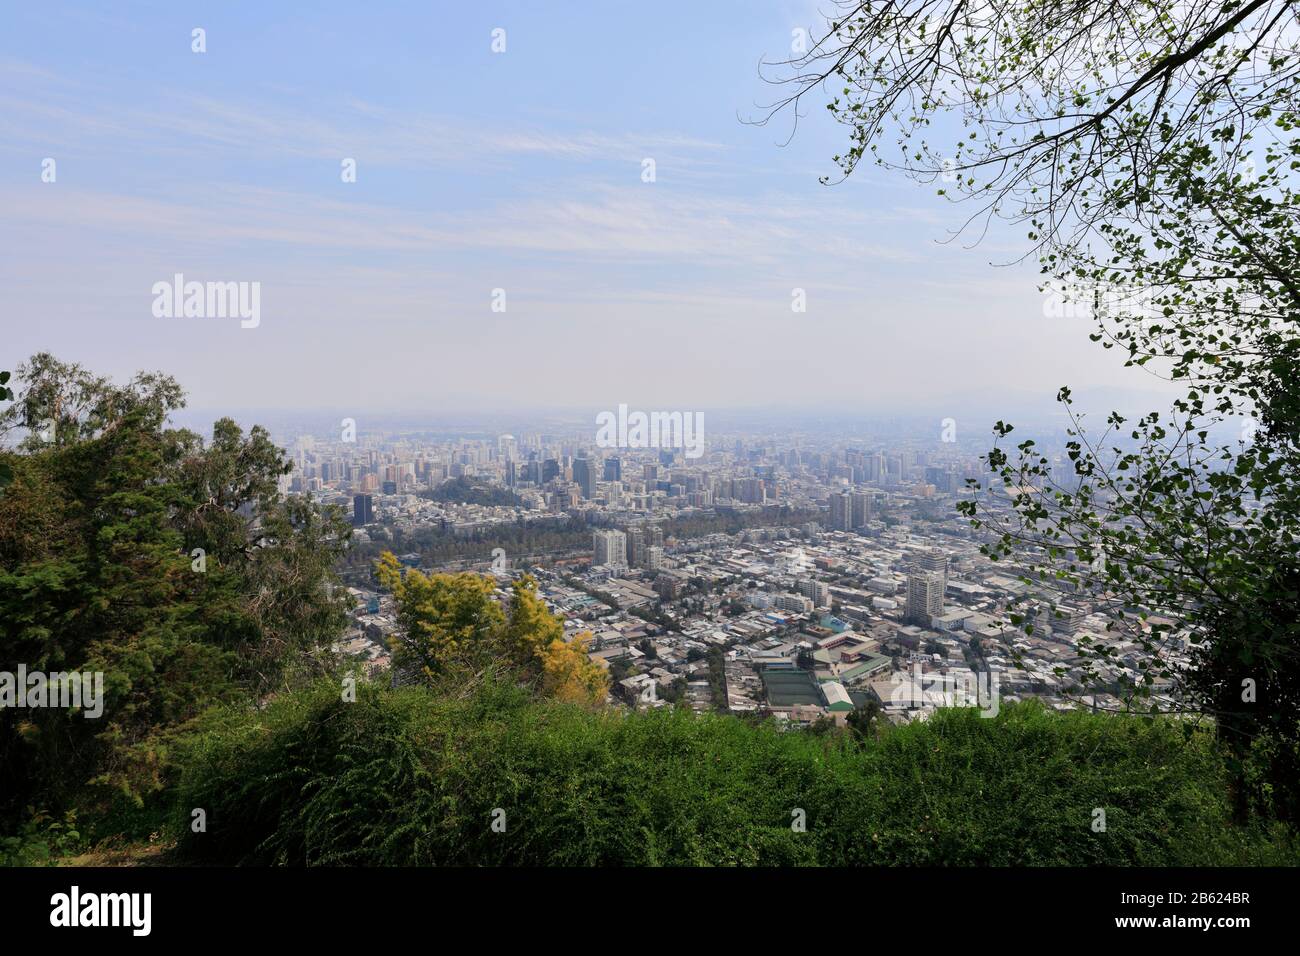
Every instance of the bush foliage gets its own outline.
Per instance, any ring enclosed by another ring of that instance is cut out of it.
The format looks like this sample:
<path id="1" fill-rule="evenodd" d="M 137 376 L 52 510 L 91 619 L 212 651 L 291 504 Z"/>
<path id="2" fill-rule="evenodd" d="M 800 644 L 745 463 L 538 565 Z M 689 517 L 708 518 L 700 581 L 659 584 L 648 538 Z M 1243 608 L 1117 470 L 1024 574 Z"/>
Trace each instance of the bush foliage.
<path id="1" fill-rule="evenodd" d="M 469 699 L 451 700 L 418 688 L 362 687 L 354 704 L 341 701 L 336 685 L 282 696 L 261 711 L 226 709 L 212 713 L 184 752 L 175 821 L 181 855 L 199 863 L 316 865 L 1196 865 L 1294 862 L 1295 849 L 1282 835 L 1232 825 L 1225 768 L 1210 735 L 1163 720 L 1049 712 L 1035 704 L 1012 705 L 990 720 L 968 710 L 941 711 L 929 721 L 887 731 L 877 739 L 781 732 L 772 724 L 666 708 L 651 712 L 617 713 L 534 699 L 509 686 L 487 685 Z M 189 828 L 193 808 L 205 809 L 207 832 Z M 1095 808 L 1105 809 L 1105 832 L 1094 832 Z M 496 810 L 504 810 L 505 833 L 491 828 Z M 807 832 L 791 827 L 801 809 Z"/>

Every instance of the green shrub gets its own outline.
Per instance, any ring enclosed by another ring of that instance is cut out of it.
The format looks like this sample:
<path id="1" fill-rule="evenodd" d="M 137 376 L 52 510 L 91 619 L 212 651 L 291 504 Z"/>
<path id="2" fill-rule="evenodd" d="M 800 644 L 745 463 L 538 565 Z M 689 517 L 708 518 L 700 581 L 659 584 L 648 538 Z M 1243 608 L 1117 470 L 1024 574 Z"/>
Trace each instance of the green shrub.
<path id="1" fill-rule="evenodd" d="M 473 865 L 1199 865 L 1294 862 L 1294 845 L 1286 835 L 1232 827 L 1225 768 L 1210 736 L 1164 720 L 1048 711 L 1035 704 L 1009 705 L 993 720 L 969 710 L 950 710 L 866 742 L 777 730 L 773 725 L 666 709 L 645 713 L 601 712 L 532 700 L 510 687 L 490 686 L 467 700 L 448 700 L 421 690 L 362 686 L 355 703 L 344 703 L 332 686 L 284 696 L 260 711 L 223 710 L 209 715 L 183 750 L 175 820 L 180 855 L 198 862 L 273 864 Z M 207 832 L 191 832 L 192 809 L 205 809 Z M 1105 809 L 1106 832 L 1093 832 L 1094 808 Z M 505 811 L 505 833 L 490 827 L 497 808 Z M 796 809 L 806 817 L 806 833 L 791 829 Z"/>
<path id="2" fill-rule="evenodd" d="M 61 820 L 44 811 L 34 811 L 28 807 L 28 816 L 15 833 L 0 837 L 0 867 L 29 866 L 54 866 L 57 859 L 75 852 L 82 844 L 82 834 L 78 831 L 75 811 L 68 811 Z"/>

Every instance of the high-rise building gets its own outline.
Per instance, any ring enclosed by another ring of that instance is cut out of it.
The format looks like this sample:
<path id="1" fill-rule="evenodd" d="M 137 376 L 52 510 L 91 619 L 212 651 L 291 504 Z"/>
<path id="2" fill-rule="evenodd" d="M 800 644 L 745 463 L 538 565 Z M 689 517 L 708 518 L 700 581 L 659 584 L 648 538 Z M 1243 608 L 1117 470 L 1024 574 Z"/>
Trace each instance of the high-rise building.
<path id="1" fill-rule="evenodd" d="M 832 530 L 847 531 L 853 529 L 852 518 L 852 496 L 847 492 L 835 492 L 830 495 L 830 504 L 829 525 Z"/>
<path id="2" fill-rule="evenodd" d="M 604 475 L 603 480 L 607 482 L 622 481 L 622 476 L 621 459 L 615 456 L 605 459 L 604 464 Z"/>
<path id="3" fill-rule="evenodd" d="M 863 528 L 870 522 L 873 516 L 873 495 L 866 492 L 853 492 L 851 496 L 851 526 L 854 530 Z"/>
<path id="4" fill-rule="evenodd" d="M 626 535 L 629 562 L 632 567 L 643 567 L 645 559 L 645 529 L 639 525 L 627 528 Z"/>
<path id="5" fill-rule="evenodd" d="M 354 509 L 353 522 L 354 526 L 360 527 L 374 522 L 373 499 L 371 495 L 359 494 L 354 496 Z"/>
<path id="6" fill-rule="evenodd" d="M 949 556 L 940 549 L 932 549 L 919 555 L 916 560 L 917 566 L 926 571 L 940 573 L 943 578 L 943 586 L 946 592 L 949 574 L 950 562 Z"/>
<path id="7" fill-rule="evenodd" d="M 582 496 L 587 499 L 595 498 L 595 467 L 593 462 L 584 456 L 573 459 L 573 480 L 581 488 Z"/>
<path id="8" fill-rule="evenodd" d="M 799 592 L 805 597 L 812 601 L 815 607 L 829 607 L 831 603 L 830 599 L 829 586 L 824 582 L 809 578 L 799 582 Z"/>
<path id="9" fill-rule="evenodd" d="M 907 580 L 906 619 L 908 623 L 930 628 L 932 619 L 943 614 L 944 580 L 942 573 L 918 569 L 908 575 Z"/>
<path id="10" fill-rule="evenodd" d="M 653 571 L 657 571 L 661 569 L 663 562 L 663 547 L 651 545 L 645 548 L 645 569 Z"/>
<path id="11" fill-rule="evenodd" d="M 747 477 L 733 481 L 734 494 L 737 500 L 746 503 L 764 504 L 766 500 L 766 493 L 764 484 L 761 479 L 754 477 Z"/>
<path id="12" fill-rule="evenodd" d="M 593 535 L 593 566 L 616 566 L 627 567 L 626 538 L 623 532 L 615 530 L 596 530 Z"/>

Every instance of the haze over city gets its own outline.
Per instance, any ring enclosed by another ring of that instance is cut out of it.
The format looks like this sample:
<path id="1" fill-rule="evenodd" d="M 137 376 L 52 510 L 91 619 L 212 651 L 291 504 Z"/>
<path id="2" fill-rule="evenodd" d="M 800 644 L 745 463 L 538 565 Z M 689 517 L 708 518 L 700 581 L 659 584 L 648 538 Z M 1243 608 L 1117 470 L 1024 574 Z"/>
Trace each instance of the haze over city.
<path id="1" fill-rule="evenodd" d="M 361 14 L 353 3 L 314 4 L 312 22 L 252 6 L 137 4 L 122 8 L 9 5 L 0 14 L 0 273 L 11 309 L 13 354 L 46 350 L 117 376 L 163 367 L 185 384 L 196 409 L 506 410 L 522 407 L 776 407 L 945 413 L 976 401 L 992 415 L 1046 402 L 1061 384 L 1145 392 L 1160 384 L 1097 347 L 1080 346 L 1089 320 L 1045 316 L 1034 263 L 988 268 L 1023 255 L 1023 230 L 1000 227 L 969 248 L 977 233 L 944 245 L 966 213 L 907 179 L 871 173 L 828 187 L 841 129 L 815 109 L 752 126 L 778 94 L 758 64 L 789 58 L 797 29 L 817 30 L 814 4 L 719 2 L 686 16 L 631 5 L 395 4 Z M 179 273 L 199 282 L 260 282 L 262 319 L 255 329 L 226 318 L 155 317 L 150 287 Z M 45 183 L 32 156 L 55 159 L 58 179 Z M 197 23 L 206 31 L 206 52 L 194 53 L 187 38 Z M 493 30 L 501 27 L 505 51 L 493 52 Z M 355 182 L 345 182 L 340 167 L 354 160 Z M 792 309 L 800 289 L 807 311 Z"/>

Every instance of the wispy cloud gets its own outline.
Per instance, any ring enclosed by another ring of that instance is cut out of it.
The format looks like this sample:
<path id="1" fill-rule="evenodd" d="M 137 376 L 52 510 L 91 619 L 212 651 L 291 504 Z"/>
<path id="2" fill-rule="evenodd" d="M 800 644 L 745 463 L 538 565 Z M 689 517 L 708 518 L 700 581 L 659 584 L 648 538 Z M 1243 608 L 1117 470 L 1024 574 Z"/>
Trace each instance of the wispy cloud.
<path id="1" fill-rule="evenodd" d="M 63 77 L 32 64 L 10 59 L 0 61 L 0 74 L 9 90 L 0 95 L 0 136 L 8 148 L 58 144 L 74 154 L 103 155 L 105 150 L 158 155 L 200 154 L 211 158 L 213 150 L 226 150 L 244 157 L 301 157 L 337 160 L 344 156 L 361 157 L 366 164 L 380 167 L 481 169 L 521 158 L 544 157 L 586 162 L 636 162 L 648 155 L 678 168 L 707 167 L 725 150 L 723 144 L 665 131 L 603 132 L 497 123 L 487 119 L 471 123 L 457 117 L 386 107 L 353 96 L 340 103 L 310 100 L 301 94 L 289 101 L 281 94 L 275 104 L 218 100 L 210 96 L 164 91 L 160 103 L 147 109 L 123 103 L 95 84 Z"/>

